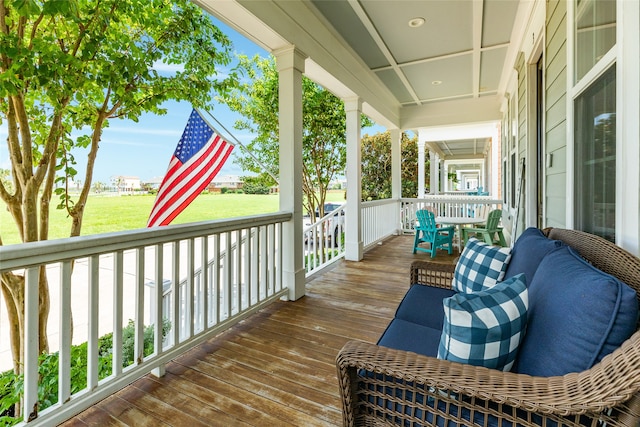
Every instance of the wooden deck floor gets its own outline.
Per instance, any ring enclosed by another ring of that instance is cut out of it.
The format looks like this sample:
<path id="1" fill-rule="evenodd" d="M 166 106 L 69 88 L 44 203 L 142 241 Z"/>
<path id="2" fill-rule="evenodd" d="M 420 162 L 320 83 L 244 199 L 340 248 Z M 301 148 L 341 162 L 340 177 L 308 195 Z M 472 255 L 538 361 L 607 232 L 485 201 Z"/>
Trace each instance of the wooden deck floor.
<path id="1" fill-rule="evenodd" d="M 427 253 L 411 254 L 412 236 L 395 236 L 367 252 L 361 262 L 340 261 L 336 267 L 308 283 L 306 297 L 294 302 L 278 302 L 237 325 L 230 330 L 196 347 L 169 363 L 164 377 L 146 376 L 63 424 L 67 426 L 227 426 L 241 425 L 264 426 L 341 426 L 341 408 L 334 360 L 338 351 L 348 340 L 356 339 L 375 342 L 391 319 L 399 302 L 409 286 L 409 265 L 415 259 L 428 259 Z M 434 261 L 453 262 L 454 257 L 441 252 Z"/>

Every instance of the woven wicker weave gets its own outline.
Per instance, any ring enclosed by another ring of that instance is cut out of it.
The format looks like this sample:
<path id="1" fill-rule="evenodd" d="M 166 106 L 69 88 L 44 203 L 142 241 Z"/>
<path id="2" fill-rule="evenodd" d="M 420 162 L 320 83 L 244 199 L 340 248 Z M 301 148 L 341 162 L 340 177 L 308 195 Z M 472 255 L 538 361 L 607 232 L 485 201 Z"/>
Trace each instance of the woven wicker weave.
<path id="1" fill-rule="evenodd" d="M 338 375 L 343 403 L 344 426 L 405 425 L 443 425 L 448 420 L 460 425 L 485 426 L 488 422 L 488 415 L 495 417 L 499 425 L 519 425 L 614 426 L 640 427 L 640 332 L 637 327 L 636 333 L 620 347 L 589 370 L 560 377 L 534 377 L 446 361 L 357 341 L 349 341 L 337 356 Z M 544 232 L 551 238 L 561 240 L 572 246 L 593 265 L 619 278 L 635 289 L 640 300 L 640 259 L 604 239 L 583 232 L 559 229 L 548 229 Z M 411 270 L 411 282 L 440 287 L 451 282 L 454 266 L 415 261 Z M 364 376 L 362 370 L 377 373 Z"/>

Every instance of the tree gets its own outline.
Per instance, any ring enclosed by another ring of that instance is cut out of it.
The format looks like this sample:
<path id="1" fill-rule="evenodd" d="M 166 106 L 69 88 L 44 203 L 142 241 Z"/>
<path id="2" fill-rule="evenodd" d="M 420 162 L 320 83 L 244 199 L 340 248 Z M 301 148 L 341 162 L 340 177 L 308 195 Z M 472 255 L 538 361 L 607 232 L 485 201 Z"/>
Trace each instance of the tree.
<path id="1" fill-rule="evenodd" d="M 142 113 L 166 114 L 162 104 L 165 100 L 187 100 L 197 107 L 207 106 L 216 92 L 224 92 L 237 82 L 234 69 L 226 78 L 217 78 L 216 66 L 229 64 L 231 60 L 231 42 L 197 6 L 186 0 L 64 0 L 0 0 L 0 120 L 7 123 L 13 190 L 0 181 L 0 197 L 13 217 L 23 242 L 48 240 L 50 202 L 54 193 L 60 198 L 58 208 L 65 209 L 70 217 L 70 236 L 79 236 L 103 128 L 107 126 L 110 119 L 125 118 L 137 121 Z M 11 323 L 11 344 L 16 372 L 20 373 L 23 348 L 24 276 L 3 272 L 1 284 Z M 39 285 L 39 348 L 41 353 L 49 351 L 46 329 L 49 308 L 49 295 L 45 270 L 41 268 Z M 73 152 L 78 147 L 87 148 L 86 169 L 80 194 L 74 200 L 68 192 L 69 183 L 77 174 Z M 169 76 L 154 70 L 154 63 L 179 64 L 180 70 Z"/>
<path id="2" fill-rule="evenodd" d="M 362 140 L 362 200 L 377 200 L 391 197 L 391 141 L 389 131 L 370 136 L 365 134 Z M 417 149 L 417 137 L 410 138 L 403 131 L 401 139 L 401 167 L 402 197 L 417 197 L 418 178 Z"/>
<path id="3" fill-rule="evenodd" d="M 242 188 L 245 194 L 260 194 L 265 195 L 270 193 L 270 188 L 277 183 L 274 180 L 268 173 L 263 173 L 255 176 L 246 176 L 242 178 L 243 184 Z"/>
<path id="4" fill-rule="evenodd" d="M 343 102 L 331 93 L 304 76 L 303 78 L 303 177 L 304 207 L 310 214 L 320 209 L 320 218 L 324 215 L 323 209 L 329 184 L 337 175 L 343 174 L 346 166 L 346 116 Z M 249 79 L 246 83 L 235 88 L 226 95 L 218 98 L 233 110 L 240 113 L 244 118 L 235 122 L 235 128 L 239 130 L 247 130 L 258 135 L 247 147 L 253 153 L 254 157 L 246 155 L 238 157 L 237 161 L 244 169 L 257 173 L 265 173 L 264 164 L 272 175 L 278 176 L 279 157 L 278 100 L 278 74 L 273 58 L 268 58 L 239 56 L 240 67 L 247 70 Z M 369 126 L 373 123 L 363 115 L 361 125 Z M 256 157 L 262 165 L 258 164 Z"/>

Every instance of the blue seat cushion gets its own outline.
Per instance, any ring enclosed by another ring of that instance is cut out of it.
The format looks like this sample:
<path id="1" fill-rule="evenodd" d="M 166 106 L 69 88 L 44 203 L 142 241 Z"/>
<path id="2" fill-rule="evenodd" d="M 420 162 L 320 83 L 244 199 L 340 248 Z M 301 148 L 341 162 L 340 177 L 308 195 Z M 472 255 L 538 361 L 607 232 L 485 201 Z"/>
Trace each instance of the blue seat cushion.
<path id="1" fill-rule="evenodd" d="M 535 376 L 559 376 L 569 373 L 587 370 L 617 348 L 634 333 L 638 319 L 638 304 L 634 290 L 616 278 L 597 269 L 583 260 L 576 251 L 566 245 L 543 257 L 529 287 L 529 304 L 527 333 L 520 348 L 514 371 Z"/>
<path id="2" fill-rule="evenodd" d="M 442 329 L 444 316 L 443 299 L 450 297 L 455 294 L 455 290 L 421 285 L 413 285 L 405 295 L 397 309 L 395 317 L 414 323 L 440 330 Z"/>
<path id="3" fill-rule="evenodd" d="M 542 259 L 550 252 L 564 245 L 562 241 L 549 239 L 545 236 L 540 229 L 533 227 L 529 227 L 523 232 L 516 241 L 512 250 L 510 260 L 505 273 L 504 280 L 508 279 L 520 273 L 524 273 L 527 285 L 531 284 L 535 273 Z"/>
<path id="4" fill-rule="evenodd" d="M 399 350 L 409 351 L 431 357 L 436 357 L 441 333 L 441 329 L 421 325 L 397 318 L 394 318 L 391 322 L 383 334 L 378 341 L 378 345 Z"/>

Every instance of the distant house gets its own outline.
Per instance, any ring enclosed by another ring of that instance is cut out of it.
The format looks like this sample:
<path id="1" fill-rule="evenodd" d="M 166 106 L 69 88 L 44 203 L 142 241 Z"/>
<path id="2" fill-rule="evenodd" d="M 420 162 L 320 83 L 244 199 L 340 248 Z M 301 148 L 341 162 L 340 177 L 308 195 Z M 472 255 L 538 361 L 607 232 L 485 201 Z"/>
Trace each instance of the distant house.
<path id="1" fill-rule="evenodd" d="M 238 176 L 230 175 L 215 177 L 208 186 L 207 189 L 210 192 L 221 192 L 222 188 L 226 188 L 232 190 L 242 189 L 243 185 L 242 179 Z"/>
<path id="2" fill-rule="evenodd" d="M 130 176 L 126 176 L 118 175 L 116 176 L 111 176 L 110 178 L 111 186 L 116 189 L 120 193 L 132 193 L 141 189 L 140 177 Z"/>
<path id="3" fill-rule="evenodd" d="M 162 182 L 163 178 L 162 176 L 158 177 L 154 177 L 150 179 L 147 180 L 141 184 L 145 189 L 150 190 L 158 190 Z"/>

